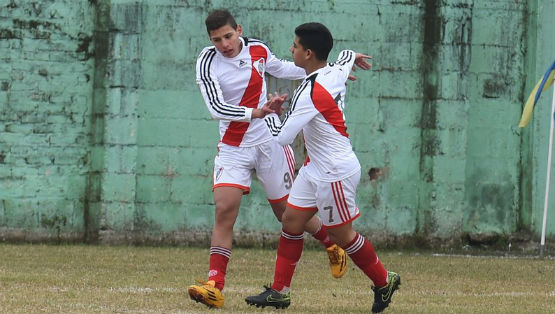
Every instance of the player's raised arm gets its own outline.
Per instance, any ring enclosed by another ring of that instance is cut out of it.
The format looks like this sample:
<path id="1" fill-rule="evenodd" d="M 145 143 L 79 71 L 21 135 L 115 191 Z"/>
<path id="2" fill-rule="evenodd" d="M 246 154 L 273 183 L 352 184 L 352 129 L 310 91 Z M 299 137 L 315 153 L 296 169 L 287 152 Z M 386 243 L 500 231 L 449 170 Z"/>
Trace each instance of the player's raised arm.
<path id="1" fill-rule="evenodd" d="M 278 78 L 285 79 L 294 80 L 298 80 L 303 79 L 306 75 L 306 71 L 302 68 L 296 66 L 293 62 L 277 58 L 270 50 L 268 47 L 266 47 L 268 52 L 268 59 L 266 67 L 266 71 L 271 75 Z"/>
<path id="2" fill-rule="evenodd" d="M 371 56 L 364 54 L 348 50 L 343 50 L 340 54 L 336 63 L 342 65 L 350 64 L 351 63 L 346 61 L 348 61 L 349 57 L 352 57 L 352 53 L 354 53 L 354 62 L 351 66 L 353 72 L 355 71 L 357 66 L 363 70 L 370 70 L 372 66 L 367 60 L 372 58 Z M 353 81 L 357 80 L 355 76 L 349 73 L 348 78 L 349 80 Z"/>

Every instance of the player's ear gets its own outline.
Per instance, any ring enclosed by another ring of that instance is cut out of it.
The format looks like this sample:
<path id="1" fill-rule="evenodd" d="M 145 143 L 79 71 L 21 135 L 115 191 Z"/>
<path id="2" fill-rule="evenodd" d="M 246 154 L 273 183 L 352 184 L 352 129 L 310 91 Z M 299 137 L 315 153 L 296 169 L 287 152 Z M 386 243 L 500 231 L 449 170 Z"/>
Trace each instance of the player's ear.
<path id="1" fill-rule="evenodd" d="M 241 25 L 237 25 L 237 29 L 236 30 L 239 36 L 243 35 L 242 34 L 242 27 Z"/>
<path id="2" fill-rule="evenodd" d="M 314 52 L 310 49 L 306 49 L 306 59 L 310 59 L 314 54 Z"/>

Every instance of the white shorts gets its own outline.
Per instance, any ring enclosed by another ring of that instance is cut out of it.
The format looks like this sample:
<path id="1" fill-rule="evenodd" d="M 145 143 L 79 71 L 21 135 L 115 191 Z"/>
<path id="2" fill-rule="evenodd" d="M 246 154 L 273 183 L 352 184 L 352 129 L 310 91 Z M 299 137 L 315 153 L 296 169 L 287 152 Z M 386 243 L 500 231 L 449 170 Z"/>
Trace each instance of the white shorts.
<path id="1" fill-rule="evenodd" d="M 218 145 L 218 154 L 215 158 L 214 164 L 213 185 L 213 189 L 218 187 L 227 186 L 236 187 L 242 189 L 244 194 L 250 193 L 251 177 L 253 172 L 256 172 L 257 177 L 266 192 L 267 197 L 270 203 L 277 203 L 286 200 L 293 183 L 293 177 L 295 170 L 295 166 L 294 153 L 290 146 L 281 146 L 277 141 L 273 140 L 251 147 L 241 147 L 231 146 L 220 142 Z"/>
<path id="2" fill-rule="evenodd" d="M 352 221 L 361 215 L 355 201 L 356 195 L 356 191 L 360 178 L 361 172 L 359 171 L 352 175 L 344 179 L 334 182 L 319 181 L 309 176 L 304 166 L 299 172 L 293 184 L 288 200 L 288 206 L 298 210 L 317 210 L 322 223 L 327 227 L 339 226 Z"/>

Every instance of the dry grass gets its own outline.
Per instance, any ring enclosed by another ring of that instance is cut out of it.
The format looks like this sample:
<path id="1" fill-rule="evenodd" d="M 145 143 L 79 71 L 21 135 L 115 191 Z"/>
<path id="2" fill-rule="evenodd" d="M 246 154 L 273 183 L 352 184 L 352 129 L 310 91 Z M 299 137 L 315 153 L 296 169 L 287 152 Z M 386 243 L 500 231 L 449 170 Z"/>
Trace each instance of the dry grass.
<path id="1" fill-rule="evenodd" d="M 272 280 L 275 250 L 247 249 L 234 249 L 229 267 L 225 292 L 226 303 L 223 309 L 209 309 L 190 300 L 186 294 L 187 287 L 198 277 L 204 279 L 207 271 L 208 249 L 190 248 L 115 247 L 101 246 L 8 245 L 0 243 L 0 313 L 264 313 L 369 313 L 372 301 L 369 280 L 352 263 L 345 277 L 339 280 L 331 278 L 327 265 L 327 257 L 322 250 L 308 250 L 304 252 L 293 281 L 291 306 L 285 311 L 248 307 L 243 300 L 247 295 L 258 293 Z M 552 258 L 447 256 L 421 253 L 389 251 L 379 254 L 387 268 L 400 273 L 403 284 L 385 313 L 551 313 L 555 312 L 554 279 L 554 263 Z"/>

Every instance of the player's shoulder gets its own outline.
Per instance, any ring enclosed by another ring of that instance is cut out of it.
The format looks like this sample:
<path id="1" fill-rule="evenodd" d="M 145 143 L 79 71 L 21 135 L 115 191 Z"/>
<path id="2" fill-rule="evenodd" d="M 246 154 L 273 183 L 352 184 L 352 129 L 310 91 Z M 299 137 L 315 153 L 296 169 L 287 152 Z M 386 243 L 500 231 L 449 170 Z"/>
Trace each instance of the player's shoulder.
<path id="1" fill-rule="evenodd" d="M 204 47 L 199 54 L 198 58 L 200 59 L 207 56 L 208 55 L 214 55 L 216 54 L 216 50 L 215 46 L 206 46 L 208 47 Z"/>
<path id="2" fill-rule="evenodd" d="M 333 86 L 338 83 L 339 78 L 343 76 L 340 72 L 344 71 L 341 67 L 337 66 L 333 66 L 328 64 L 329 65 L 315 72 L 308 76 L 305 80 L 310 82 L 311 88 L 313 88 L 317 84 L 327 90 Z"/>
<path id="3" fill-rule="evenodd" d="M 270 49 L 269 45 L 265 42 L 259 39 L 251 37 L 243 37 L 243 39 L 246 47 L 247 46 L 263 46 L 265 49 L 270 50 Z"/>
<path id="4" fill-rule="evenodd" d="M 309 76 L 305 78 L 297 88 L 296 91 L 297 94 L 302 97 L 306 96 L 310 97 L 310 95 L 312 95 L 314 85 L 316 81 L 317 75 L 317 73 L 314 73 Z"/>
<path id="5" fill-rule="evenodd" d="M 305 78 L 303 83 L 306 82 L 313 84 L 317 81 L 316 80 L 319 76 L 319 72 L 315 72 L 309 75 Z"/>
<path id="6" fill-rule="evenodd" d="M 204 68 L 212 68 L 212 65 L 215 58 L 217 54 L 216 55 L 216 50 L 215 46 L 208 46 L 203 49 L 200 53 L 197 58 L 196 65 L 197 63 L 197 69 L 199 69 L 199 67 Z"/>

